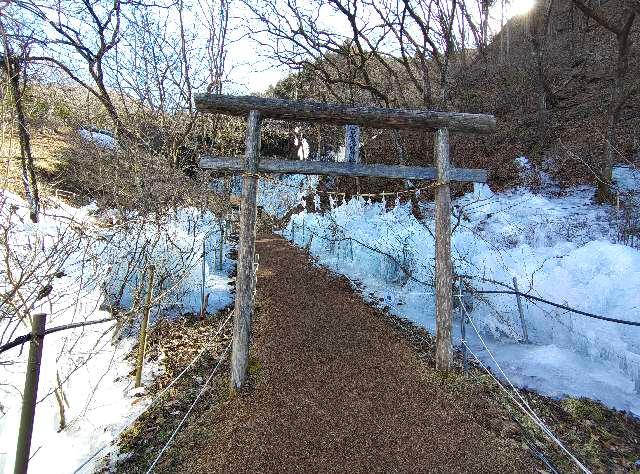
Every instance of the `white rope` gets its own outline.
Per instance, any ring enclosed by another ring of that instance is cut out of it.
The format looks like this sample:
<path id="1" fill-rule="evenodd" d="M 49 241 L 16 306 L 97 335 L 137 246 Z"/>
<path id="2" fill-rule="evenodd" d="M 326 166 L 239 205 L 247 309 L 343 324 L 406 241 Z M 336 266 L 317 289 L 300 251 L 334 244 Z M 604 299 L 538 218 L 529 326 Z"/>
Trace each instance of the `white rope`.
<path id="1" fill-rule="evenodd" d="M 133 420 L 124 427 L 108 442 L 103 445 L 97 450 L 92 453 L 73 473 L 74 474 L 79 472 L 92 460 L 101 452 L 116 440 L 152 406 L 174 385 L 178 382 L 181 378 L 202 356 L 211 346 L 213 342 L 232 317 L 233 311 L 220 326 L 216 332 L 211 338 L 211 342 L 205 345 L 202 350 L 198 353 L 185 369 L 184 369 L 171 381 L 169 385 L 159 392 L 151 402 L 133 418 Z"/>
<path id="2" fill-rule="evenodd" d="M 578 460 L 564 445 L 554 434 L 551 430 L 535 412 L 509 379 L 485 342 L 474 323 L 461 298 L 460 303 L 467 316 L 467 318 L 477 335 L 483 346 L 513 391 L 508 391 L 502 384 L 481 361 L 477 355 L 470 348 L 466 341 L 462 341 L 463 344 L 480 364 L 485 371 L 492 377 L 514 402 L 551 440 L 559 446 L 580 469 L 584 474 L 591 474 L 591 471 Z M 513 395 L 514 391 L 521 401 L 520 403 Z"/>
<path id="3" fill-rule="evenodd" d="M 231 341 L 227 346 L 224 352 L 200 391 L 182 419 L 170 437 L 146 472 L 146 474 L 150 474 L 154 468 L 175 438 L 199 400 L 207 389 L 211 381 L 217 372 L 217 370 L 226 356 L 231 346 Z"/>

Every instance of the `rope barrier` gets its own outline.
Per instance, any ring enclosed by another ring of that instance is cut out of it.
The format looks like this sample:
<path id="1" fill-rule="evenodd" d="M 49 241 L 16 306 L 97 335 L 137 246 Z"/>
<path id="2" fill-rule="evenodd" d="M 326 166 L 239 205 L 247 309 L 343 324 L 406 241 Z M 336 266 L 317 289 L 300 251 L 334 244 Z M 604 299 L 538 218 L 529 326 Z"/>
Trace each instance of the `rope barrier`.
<path id="1" fill-rule="evenodd" d="M 580 462 L 564 445 L 545 424 L 530 406 L 526 400 L 515 387 L 498 362 L 482 337 L 469 314 L 469 313 L 460 297 L 460 304 L 464 311 L 467 319 L 470 323 L 477 335 L 481 343 L 513 391 L 517 395 L 521 402 L 516 399 L 511 391 L 507 390 L 504 386 L 486 366 L 482 362 L 465 341 L 461 341 L 467 349 L 474 357 L 485 371 L 491 376 L 512 400 L 542 431 L 545 435 L 561 448 L 564 453 L 577 465 L 584 474 L 591 474 L 591 471 Z"/>
<path id="2" fill-rule="evenodd" d="M 231 341 L 227 346 L 223 354 L 206 381 L 204 385 L 183 417 L 171 435 L 169 439 L 145 473 L 150 474 L 163 455 L 171 444 L 193 410 L 199 400 L 208 388 L 211 381 L 215 375 L 223 360 L 225 360 L 227 354 L 231 346 Z"/>
<path id="3" fill-rule="evenodd" d="M 595 319 L 602 320 L 619 324 L 634 326 L 640 326 L 640 322 L 619 319 L 595 314 L 576 309 L 568 306 L 557 303 L 538 297 L 517 291 L 513 290 L 473 290 L 471 291 L 480 294 L 505 294 L 518 295 L 526 298 L 530 300 L 541 302 L 573 313 L 578 314 Z"/>
<path id="4" fill-rule="evenodd" d="M 112 321 L 117 322 L 119 318 L 107 318 L 99 320 L 78 323 L 74 323 L 51 328 L 44 331 L 43 336 L 45 336 L 56 332 L 88 326 Z M 17 337 L 12 341 L 4 345 L 0 346 L 0 354 L 8 350 L 21 345 L 32 340 L 33 338 L 33 333 L 29 333 Z"/>
<path id="5" fill-rule="evenodd" d="M 220 333 L 230 320 L 233 314 L 233 311 L 222 324 L 211 338 L 211 342 L 205 345 L 202 349 L 182 371 L 162 390 L 158 393 L 150 403 L 133 418 L 133 420 L 124 427 L 108 442 L 104 444 L 90 455 L 73 473 L 74 474 L 79 472 L 92 460 L 106 448 L 116 440 L 152 406 L 173 386 L 179 381 L 182 377 L 202 356 L 212 345 L 213 341 Z"/>

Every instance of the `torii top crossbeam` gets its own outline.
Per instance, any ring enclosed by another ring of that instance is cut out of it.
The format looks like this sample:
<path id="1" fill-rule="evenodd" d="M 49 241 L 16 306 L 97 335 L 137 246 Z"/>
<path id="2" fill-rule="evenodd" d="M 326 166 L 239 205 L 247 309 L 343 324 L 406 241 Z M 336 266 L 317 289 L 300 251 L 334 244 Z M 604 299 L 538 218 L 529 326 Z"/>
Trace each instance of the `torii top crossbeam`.
<path id="1" fill-rule="evenodd" d="M 436 369 L 448 371 L 452 364 L 452 280 L 450 202 L 449 181 L 486 182 L 486 171 L 451 168 L 449 158 L 449 131 L 468 133 L 489 133 L 496 128 L 495 118 L 489 115 L 350 106 L 272 99 L 258 97 L 199 94 L 194 97 L 198 111 L 248 116 L 244 158 L 201 157 L 200 168 L 244 173 L 240 219 L 235 311 L 231 365 L 231 388 L 236 391 L 244 385 L 247 371 L 251 323 L 253 311 L 256 205 L 257 199 L 258 173 L 294 173 L 343 176 L 360 176 L 438 180 L 435 194 L 436 210 L 435 256 L 436 268 Z M 312 121 L 338 125 L 353 124 L 376 128 L 390 128 L 435 131 L 435 168 L 392 165 L 346 163 L 332 163 L 283 160 L 260 160 L 260 131 L 262 118 L 296 121 Z"/>
<path id="2" fill-rule="evenodd" d="M 250 96 L 240 96 L 201 94 L 194 94 L 195 104 L 198 111 L 231 115 L 245 115 L 252 110 L 259 112 L 262 117 L 290 121 L 311 121 L 337 125 L 353 124 L 373 128 L 382 128 L 424 130 L 434 131 L 438 129 L 445 128 L 452 132 L 481 133 L 490 133 L 496 129 L 496 119 L 492 115 L 405 109 L 353 106 L 305 101 L 296 101 Z"/>

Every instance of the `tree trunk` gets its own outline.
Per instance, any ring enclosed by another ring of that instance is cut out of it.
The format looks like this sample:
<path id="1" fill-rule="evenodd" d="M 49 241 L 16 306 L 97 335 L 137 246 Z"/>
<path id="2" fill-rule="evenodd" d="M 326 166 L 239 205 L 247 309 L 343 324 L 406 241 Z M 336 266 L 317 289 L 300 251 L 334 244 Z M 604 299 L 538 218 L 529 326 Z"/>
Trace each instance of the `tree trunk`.
<path id="1" fill-rule="evenodd" d="M 605 149 L 601 171 L 597 184 L 596 201 L 600 203 L 614 203 L 614 196 L 611 189 L 612 183 L 612 172 L 615 159 L 617 144 L 617 135 L 616 128 L 619 116 L 615 109 L 620 99 L 618 84 L 614 84 L 612 88 L 610 103 L 607 114 L 606 148 Z"/>
<path id="2" fill-rule="evenodd" d="M 537 113 L 537 127 L 538 145 L 541 150 L 545 149 L 546 139 L 546 96 L 544 70 L 544 54 L 542 48 L 542 39 L 539 34 L 535 34 L 532 41 L 535 55 L 536 57 L 536 90 L 537 95 L 536 99 Z"/>
<path id="3" fill-rule="evenodd" d="M 624 88 L 624 79 L 628 70 L 628 60 L 630 44 L 629 37 L 630 29 L 624 29 L 616 35 L 617 43 L 617 61 L 613 80 L 611 86 L 611 95 L 607 113 L 607 122 L 606 145 L 601 173 L 597 185 L 596 200 L 601 203 L 605 202 L 610 203 L 614 203 L 614 194 L 611 189 L 612 185 L 612 172 L 618 151 L 617 128 L 620 116 L 620 112 L 625 103 Z"/>
<path id="4" fill-rule="evenodd" d="M 17 119 L 21 151 L 21 163 L 25 193 L 30 209 L 30 217 L 33 222 L 38 222 L 39 210 L 40 205 L 39 200 L 39 195 L 30 142 L 30 138 L 27 126 L 27 122 L 22 105 L 22 94 L 20 90 L 20 67 L 18 59 L 10 55 L 6 43 L 5 46 L 5 60 Z"/>

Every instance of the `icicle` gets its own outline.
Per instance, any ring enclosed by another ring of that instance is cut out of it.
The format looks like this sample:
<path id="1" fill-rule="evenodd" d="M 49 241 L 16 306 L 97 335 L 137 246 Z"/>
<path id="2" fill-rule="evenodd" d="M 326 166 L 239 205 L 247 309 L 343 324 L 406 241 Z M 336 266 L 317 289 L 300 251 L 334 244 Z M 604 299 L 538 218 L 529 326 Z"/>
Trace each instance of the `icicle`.
<path id="1" fill-rule="evenodd" d="M 321 203 L 320 196 L 316 193 L 313 198 L 315 209 L 316 211 L 320 211 L 321 207 Z"/>

